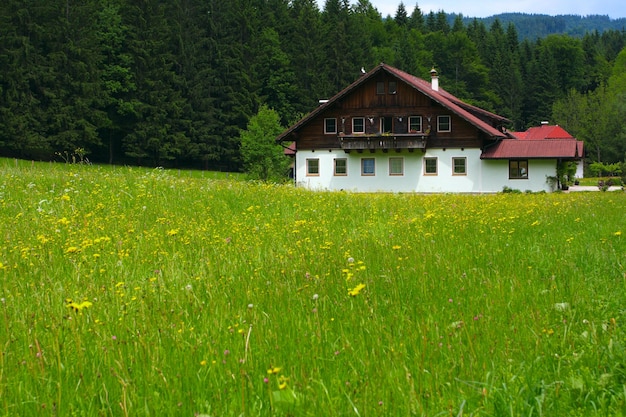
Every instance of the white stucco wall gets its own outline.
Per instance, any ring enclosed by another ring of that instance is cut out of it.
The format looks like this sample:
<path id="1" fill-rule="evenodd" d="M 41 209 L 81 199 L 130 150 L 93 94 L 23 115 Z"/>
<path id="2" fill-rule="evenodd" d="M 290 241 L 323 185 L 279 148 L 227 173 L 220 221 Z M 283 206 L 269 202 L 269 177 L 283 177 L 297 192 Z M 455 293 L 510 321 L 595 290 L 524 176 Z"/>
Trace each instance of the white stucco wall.
<path id="1" fill-rule="evenodd" d="M 584 178 L 584 164 L 582 159 L 576 162 L 576 167 L 577 167 L 576 171 L 575 178 Z"/>
<path id="2" fill-rule="evenodd" d="M 481 151 L 477 149 L 430 149 L 423 153 L 420 149 L 409 153 L 406 149 L 399 153 L 392 150 L 386 153 L 380 151 L 359 153 L 354 151 L 348 154 L 341 150 L 309 151 L 298 151 L 296 155 L 295 168 L 295 177 L 296 185 L 315 190 L 342 190 L 364 192 L 413 192 L 436 193 L 456 192 L 469 193 L 490 193 L 502 191 L 504 186 L 525 191 L 551 191 L 545 177 L 555 175 L 556 160 L 530 160 L 528 179 L 509 180 L 508 160 L 480 160 Z M 389 175 L 389 158 L 402 157 L 404 161 L 404 175 Z M 467 166 L 467 175 L 452 175 L 452 161 L 453 157 L 465 157 Z M 361 176 L 361 162 L 362 158 L 375 158 L 375 176 Z M 425 157 L 437 157 L 437 175 L 424 175 L 423 161 Z M 347 176 L 334 176 L 334 158 L 347 158 Z M 310 158 L 319 160 L 319 175 L 307 175 L 305 161 Z"/>

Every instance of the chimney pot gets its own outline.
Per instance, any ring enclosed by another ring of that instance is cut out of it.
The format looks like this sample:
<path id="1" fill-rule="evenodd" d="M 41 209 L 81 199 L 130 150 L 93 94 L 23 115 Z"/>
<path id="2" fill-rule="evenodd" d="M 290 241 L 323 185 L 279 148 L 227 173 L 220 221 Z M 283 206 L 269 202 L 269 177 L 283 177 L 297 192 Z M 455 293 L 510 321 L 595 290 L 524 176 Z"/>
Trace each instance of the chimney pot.
<path id="1" fill-rule="evenodd" d="M 430 72 L 431 76 L 431 87 L 434 91 L 438 91 L 439 87 L 438 74 L 434 67 L 433 67 Z"/>

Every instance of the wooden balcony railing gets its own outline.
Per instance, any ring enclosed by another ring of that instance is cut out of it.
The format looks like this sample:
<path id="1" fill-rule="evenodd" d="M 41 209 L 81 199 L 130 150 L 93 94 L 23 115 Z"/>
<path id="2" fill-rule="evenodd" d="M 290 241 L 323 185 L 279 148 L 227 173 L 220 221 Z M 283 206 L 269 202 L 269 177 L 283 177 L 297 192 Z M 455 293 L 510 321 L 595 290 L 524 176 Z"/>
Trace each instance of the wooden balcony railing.
<path id="1" fill-rule="evenodd" d="M 375 150 L 380 149 L 384 150 L 397 149 L 425 149 L 428 136 L 422 133 L 412 133 L 396 134 L 393 133 L 389 134 L 358 134 L 350 135 L 340 134 L 339 139 L 341 144 L 341 148 L 347 151 L 352 150 Z"/>

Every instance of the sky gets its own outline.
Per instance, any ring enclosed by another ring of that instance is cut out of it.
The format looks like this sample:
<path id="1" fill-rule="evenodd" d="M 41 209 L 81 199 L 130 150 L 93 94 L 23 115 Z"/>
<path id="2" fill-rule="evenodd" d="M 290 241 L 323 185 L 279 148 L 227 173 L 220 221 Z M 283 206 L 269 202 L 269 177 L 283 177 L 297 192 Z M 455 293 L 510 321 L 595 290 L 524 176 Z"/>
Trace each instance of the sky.
<path id="1" fill-rule="evenodd" d="M 410 15 L 417 3 L 423 14 L 427 14 L 431 11 L 436 12 L 443 10 L 447 13 L 460 13 L 467 17 L 486 17 L 502 13 L 513 12 L 554 15 L 572 14 L 584 16 L 589 15 L 607 15 L 613 19 L 620 18 L 626 18 L 626 0 L 607 0 L 603 1 L 595 0 L 518 0 L 514 1 L 490 0 L 483 0 L 477 1 L 465 0 L 370 0 L 371 4 L 385 17 L 389 15 L 394 16 L 399 4 L 403 2 L 407 11 Z M 318 0 L 321 10 L 326 0 Z M 351 0 L 352 4 L 356 4 L 356 0 Z"/>

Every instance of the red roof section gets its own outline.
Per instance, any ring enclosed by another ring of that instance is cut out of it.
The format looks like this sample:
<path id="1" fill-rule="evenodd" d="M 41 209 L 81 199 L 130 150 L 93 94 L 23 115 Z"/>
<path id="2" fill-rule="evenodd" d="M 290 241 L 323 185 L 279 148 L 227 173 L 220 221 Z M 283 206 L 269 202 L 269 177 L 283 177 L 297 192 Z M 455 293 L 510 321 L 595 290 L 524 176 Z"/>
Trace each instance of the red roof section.
<path id="1" fill-rule="evenodd" d="M 486 148 L 481 155 L 481 159 L 553 159 L 557 158 L 572 159 L 580 159 L 583 155 L 583 142 L 573 139 L 544 139 L 540 140 L 532 139 L 525 139 L 521 140 L 511 139 L 502 140 L 495 145 L 491 147 Z"/>
<path id="2" fill-rule="evenodd" d="M 552 159 L 556 158 L 569 159 L 579 159 L 583 157 L 584 147 L 583 142 L 577 140 L 570 134 L 558 125 L 550 125 L 544 124 L 537 127 L 533 127 L 524 132 L 517 132 L 513 133 L 515 139 L 503 140 L 491 147 L 486 148 L 481 155 L 481 159 L 525 159 L 529 158 L 536 159 Z"/>
<path id="3" fill-rule="evenodd" d="M 279 142 L 288 140 L 288 136 L 295 132 L 318 114 L 338 100 L 349 93 L 367 80 L 371 78 L 380 71 L 385 71 L 393 75 L 427 96 L 495 139 L 502 139 L 508 137 L 506 134 L 493 127 L 478 116 L 502 123 L 510 122 L 509 120 L 503 117 L 463 102 L 459 99 L 441 88 L 436 91 L 432 89 L 431 83 L 388 65 L 382 63 L 362 76 L 346 88 L 335 95 L 325 103 L 319 106 L 295 124 L 278 136 L 276 140 Z"/>
<path id="4" fill-rule="evenodd" d="M 287 156 L 294 156 L 296 153 L 296 142 L 292 142 L 286 147 L 284 149 L 283 154 Z"/>
<path id="5" fill-rule="evenodd" d="M 514 134 L 518 139 L 527 140 L 557 139 L 573 139 L 573 136 L 566 131 L 561 127 L 557 125 L 541 125 L 543 126 L 533 127 L 529 129 L 525 132 L 517 132 Z"/>

